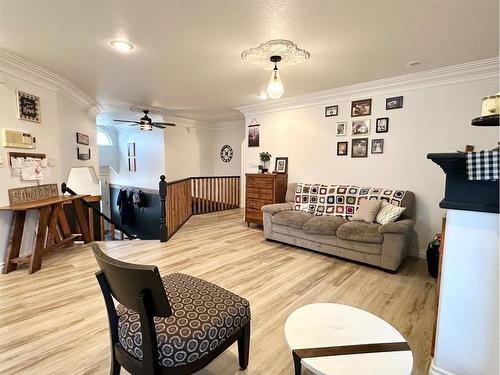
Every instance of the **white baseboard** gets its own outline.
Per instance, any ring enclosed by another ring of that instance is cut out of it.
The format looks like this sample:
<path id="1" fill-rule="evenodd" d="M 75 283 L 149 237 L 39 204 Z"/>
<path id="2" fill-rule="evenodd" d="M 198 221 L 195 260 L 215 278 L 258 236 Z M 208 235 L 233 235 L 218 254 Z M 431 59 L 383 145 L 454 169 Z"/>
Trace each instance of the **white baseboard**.
<path id="1" fill-rule="evenodd" d="M 434 364 L 434 359 L 433 357 L 429 370 L 429 375 L 456 375 L 453 373 L 438 367 Z"/>
<path id="2" fill-rule="evenodd" d="M 419 258 L 426 259 L 426 249 L 412 249 L 414 250 L 410 250 L 408 254 L 409 256 Z"/>

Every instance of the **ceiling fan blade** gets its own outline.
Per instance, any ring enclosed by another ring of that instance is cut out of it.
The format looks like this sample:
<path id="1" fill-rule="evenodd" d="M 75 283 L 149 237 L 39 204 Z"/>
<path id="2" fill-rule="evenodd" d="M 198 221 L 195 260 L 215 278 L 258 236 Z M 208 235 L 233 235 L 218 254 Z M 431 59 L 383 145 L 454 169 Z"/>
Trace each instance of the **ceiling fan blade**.
<path id="1" fill-rule="evenodd" d="M 172 123 L 157 122 L 153 122 L 155 123 L 151 123 L 153 124 L 167 126 L 176 126 L 176 124 Z"/>
<path id="2" fill-rule="evenodd" d="M 150 125 L 157 128 L 161 129 L 165 129 L 165 126 L 161 125 L 157 123 L 151 123 Z"/>
<path id="3" fill-rule="evenodd" d="M 133 123 L 138 124 L 140 123 L 136 121 L 126 120 L 119 120 L 116 119 L 112 121 L 118 122 L 129 123 Z"/>

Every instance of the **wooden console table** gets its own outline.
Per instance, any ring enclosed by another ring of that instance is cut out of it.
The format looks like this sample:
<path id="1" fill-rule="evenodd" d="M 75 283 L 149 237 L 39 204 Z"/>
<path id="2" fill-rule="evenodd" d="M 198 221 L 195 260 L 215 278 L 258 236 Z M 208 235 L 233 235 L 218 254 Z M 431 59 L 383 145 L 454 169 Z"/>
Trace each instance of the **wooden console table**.
<path id="1" fill-rule="evenodd" d="M 37 271 L 41 268 L 42 260 L 42 256 L 49 251 L 73 243 L 78 237 L 82 237 L 85 243 L 91 242 L 91 238 L 81 203 L 81 199 L 89 195 L 76 195 L 74 196 L 63 196 L 21 204 L 3 207 L 0 207 L 0 210 L 7 211 L 13 211 L 14 215 L 7 251 L 6 251 L 2 273 L 7 273 L 16 269 L 18 264 L 29 264 L 28 273 L 31 274 Z M 38 210 L 38 219 L 35 244 L 30 255 L 25 257 L 19 257 L 24 229 L 27 210 L 33 210 Z M 73 205 L 77 222 L 80 228 L 81 234 L 72 234 L 62 206 L 69 202 Z"/>

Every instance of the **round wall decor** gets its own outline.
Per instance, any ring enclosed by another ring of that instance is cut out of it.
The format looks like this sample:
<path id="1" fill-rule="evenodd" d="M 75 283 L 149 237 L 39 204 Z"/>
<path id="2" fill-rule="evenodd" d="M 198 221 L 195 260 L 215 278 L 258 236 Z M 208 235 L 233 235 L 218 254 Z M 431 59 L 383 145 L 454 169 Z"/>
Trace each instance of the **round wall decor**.
<path id="1" fill-rule="evenodd" d="M 233 151 L 230 145 L 223 145 L 220 151 L 220 156 L 222 161 L 227 163 L 230 162 L 233 156 Z"/>

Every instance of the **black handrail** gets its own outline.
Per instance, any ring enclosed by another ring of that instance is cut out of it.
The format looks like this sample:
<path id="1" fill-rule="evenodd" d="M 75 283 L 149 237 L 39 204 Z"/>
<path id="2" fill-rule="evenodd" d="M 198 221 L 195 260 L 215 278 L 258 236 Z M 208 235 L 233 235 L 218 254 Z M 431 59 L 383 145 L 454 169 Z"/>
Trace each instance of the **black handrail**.
<path id="1" fill-rule="evenodd" d="M 109 223 L 115 226 L 115 228 L 122 232 L 127 238 L 127 239 L 132 240 L 137 238 L 137 236 L 129 233 L 129 232 L 120 225 L 112 221 L 113 220 L 104 214 L 98 209 L 93 206 L 89 203 L 82 199 L 81 201 L 86 207 L 90 208 L 101 217 L 102 217 Z M 61 186 L 61 190 L 64 195 L 64 193 L 68 193 L 71 195 L 76 195 L 78 194 L 68 187 L 67 187 L 66 183 L 62 183 Z"/>

